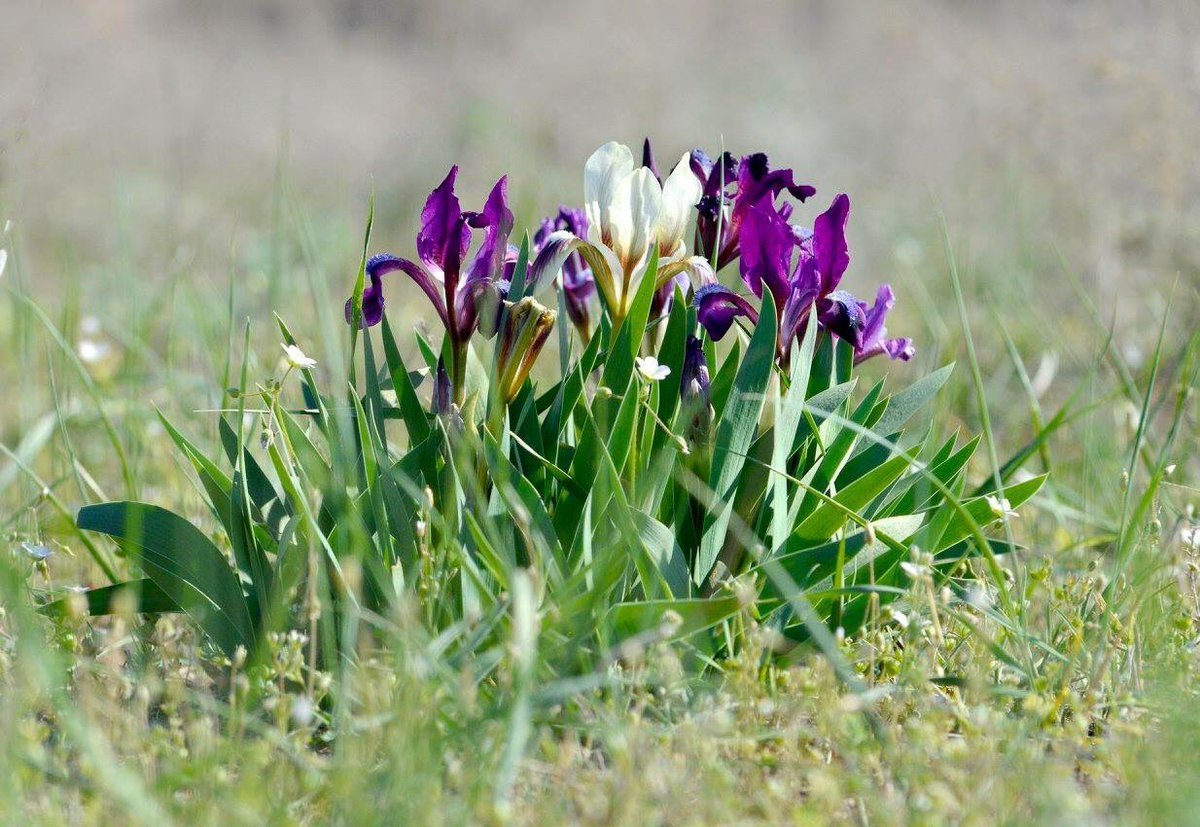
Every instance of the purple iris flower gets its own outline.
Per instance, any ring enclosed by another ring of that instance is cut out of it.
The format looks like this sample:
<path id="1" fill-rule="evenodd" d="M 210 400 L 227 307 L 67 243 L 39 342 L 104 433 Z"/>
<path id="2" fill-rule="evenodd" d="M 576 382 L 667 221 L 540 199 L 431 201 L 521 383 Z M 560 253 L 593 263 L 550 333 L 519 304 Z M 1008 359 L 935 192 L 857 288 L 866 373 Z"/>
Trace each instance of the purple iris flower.
<path id="1" fill-rule="evenodd" d="M 798 336 L 814 311 L 820 326 L 853 346 L 857 362 L 880 353 L 907 361 L 915 352 L 910 339 L 885 339 L 884 317 L 895 301 L 889 286 L 881 286 L 875 305 L 869 308 L 849 293 L 838 288 L 850 262 L 845 233 L 850 207 L 848 196 L 840 194 L 816 220 L 812 232 L 793 226 L 768 202 L 747 210 L 740 228 L 740 271 L 743 282 L 758 299 L 765 289 L 771 292 L 779 318 L 779 354 L 786 361 L 792 340 Z M 699 320 L 714 340 L 721 339 L 739 316 L 757 325 L 758 311 L 748 300 L 722 284 L 703 285 L 695 294 Z"/>
<path id="2" fill-rule="evenodd" d="M 887 312 L 891 310 L 895 302 L 893 291 L 888 284 L 881 284 L 878 289 L 874 305 L 869 308 L 863 303 L 859 303 L 865 315 L 865 319 L 861 344 L 856 350 L 856 363 L 875 355 L 886 354 L 889 358 L 907 361 L 915 355 L 915 347 L 910 337 L 886 338 L 886 328 L 884 324 Z"/>
<path id="3" fill-rule="evenodd" d="M 561 268 L 561 280 L 567 315 L 585 342 L 589 341 L 592 330 L 592 306 L 597 290 L 591 269 L 577 252 L 568 257 Z M 535 257 L 545 246 L 551 234 L 557 231 L 567 231 L 580 238 L 586 238 L 588 225 L 584 209 L 561 206 L 555 216 L 543 220 L 533 239 L 533 253 Z"/>
<path id="4" fill-rule="evenodd" d="M 363 294 L 363 326 L 374 326 L 382 320 L 384 305 L 382 281 L 384 276 L 398 270 L 409 276 L 426 294 L 456 347 L 464 347 L 478 324 L 481 306 L 500 306 L 505 286 L 504 275 L 514 217 L 507 203 L 507 177 L 502 177 L 493 188 L 481 212 L 463 211 L 454 190 L 458 167 L 453 166 L 444 180 L 428 197 L 421 216 L 421 226 L 417 236 L 417 261 L 386 254 L 373 256 L 367 263 L 366 272 L 369 282 Z M 470 261 L 466 261 L 473 230 L 483 230 L 483 242 Z M 352 300 L 346 303 L 346 322 L 352 323 Z"/>
<path id="5" fill-rule="evenodd" d="M 731 154 L 725 152 L 715 164 L 702 150 L 694 150 L 691 156 L 691 168 L 702 184 L 703 194 L 697 207 L 696 248 L 709 259 L 717 249 L 716 267 L 718 271 L 739 256 L 743 223 L 752 210 L 765 206 L 779 211 L 785 220 L 790 217 L 791 207 L 788 203 L 775 207 L 775 199 L 785 190 L 802 202 L 816 193 L 815 187 L 796 183 L 793 170 L 787 168 L 772 170 L 764 152 L 744 156 L 737 163 Z"/>

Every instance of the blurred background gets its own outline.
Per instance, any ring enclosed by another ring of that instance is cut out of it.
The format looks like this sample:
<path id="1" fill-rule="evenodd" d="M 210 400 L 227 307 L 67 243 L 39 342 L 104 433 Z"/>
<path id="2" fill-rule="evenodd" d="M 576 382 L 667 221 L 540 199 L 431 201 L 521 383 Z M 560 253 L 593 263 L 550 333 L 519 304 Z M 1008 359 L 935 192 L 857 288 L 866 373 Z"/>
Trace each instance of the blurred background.
<path id="1" fill-rule="evenodd" d="M 464 205 L 478 204 L 496 178 L 508 172 L 519 227 L 581 197 L 583 161 L 606 139 L 635 144 L 649 134 L 663 164 L 695 146 L 741 153 L 762 150 L 819 188 L 810 218 L 839 190 L 852 195 L 850 290 L 869 296 L 881 279 L 894 283 L 900 300 L 892 331 L 918 340 L 920 370 L 960 356 L 961 336 L 947 276 L 941 218 L 965 282 L 985 365 L 1008 365 L 999 322 L 1043 385 L 1085 373 L 1107 326 L 1115 326 L 1118 349 L 1135 367 L 1152 350 L 1157 324 L 1174 288 L 1173 328 L 1194 326 L 1200 250 L 1200 6 L 1189 2 L 842 3 L 694 0 L 686 2 L 430 2 L 363 0 L 78 0 L 5 4 L 0 17 L 0 219 L 12 222 L 0 245 L 10 250 L 7 284 L 45 309 L 88 369 L 111 394 L 194 410 L 219 400 L 232 317 L 252 319 L 260 354 L 277 358 L 272 309 L 305 331 L 314 312 L 331 331 L 353 283 L 371 191 L 378 201 L 373 248 L 411 255 L 420 201 L 456 162 Z M 55 365 L 19 302 L 0 309 L 0 324 L 13 331 L 0 374 L 9 389 L 0 436 L 16 445 L 52 406 L 41 364 Z M 389 289 L 391 313 L 430 317 L 417 290 L 396 283 Z M 320 360 L 333 359 L 340 341 L 329 334 L 309 347 Z M 990 390 L 1015 387 L 1008 368 Z"/>

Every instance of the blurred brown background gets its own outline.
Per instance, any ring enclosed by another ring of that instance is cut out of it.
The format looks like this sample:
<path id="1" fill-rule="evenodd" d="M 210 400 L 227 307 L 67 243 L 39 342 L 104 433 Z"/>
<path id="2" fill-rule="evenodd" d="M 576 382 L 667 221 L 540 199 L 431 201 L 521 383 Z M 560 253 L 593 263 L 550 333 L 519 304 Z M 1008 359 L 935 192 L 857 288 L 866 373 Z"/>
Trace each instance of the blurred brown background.
<path id="1" fill-rule="evenodd" d="M 279 216 L 280 192 L 318 224 L 317 239 L 351 267 L 372 181 L 379 199 L 378 246 L 408 250 L 418 202 L 453 162 L 461 163 L 465 204 L 478 199 L 501 172 L 510 172 L 517 215 L 526 221 L 580 195 L 582 160 L 603 140 L 654 137 L 662 161 L 694 145 L 766 151 L 819 186 L 818 202 L 843 189 L 853 195 L 854 288 L 933 269 L 940 207 L 968 265 L 1001 279 L 1024 267 L 1040 281 L 1059 253 L 1101 297 L 1113 291 L 1155 304 L 1178 273 L 1194 284 L 1200 249 L 1196 195 L 1200 186 L 1200 5 L 1189 2 L 904 3 L 662 2 L 385 2 L 378 0 L 119 0 L 10 2 L 0 12 L 0 215 L 13 220 L 34 291 L 50 304 L 59 270 L 98 268 L 86 290 L 103 292 L 104 272 L 116 262 L 141 274 L 181 267 L 193 278 L 226 281 L 229 268 Z"/>

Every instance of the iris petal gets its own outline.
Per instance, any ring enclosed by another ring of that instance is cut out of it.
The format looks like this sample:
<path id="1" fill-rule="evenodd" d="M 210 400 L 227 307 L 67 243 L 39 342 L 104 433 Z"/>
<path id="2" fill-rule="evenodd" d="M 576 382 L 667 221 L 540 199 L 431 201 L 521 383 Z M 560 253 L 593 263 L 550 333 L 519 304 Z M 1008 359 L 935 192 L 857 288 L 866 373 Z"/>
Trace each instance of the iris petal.
<path id="1" fill-rule="evenodd" d="M 418 256 L 434 276 L 456 283 L 462 260 L 465 256 L 470 242 L 470 230 L 463 216 L 459 201 L 454 191 L 458 168 L 455 164 L 443 181 L 428 197 L 421 216 L 421 226 L 417 238 Z"/>
<path id="2" fill-rule="evenodd" d="M 508 206 L 507 195 L 507 176 L 503 176 L 494 186 L 481 213 L 470 215 L 468 222 L 472 228 L 485 230 L 484 240 L 467 270 L 465 279 L 468 283 L 482 278 L 493 279 L 500 277 L 503 270 L 508 246 L 508 240 L 514 224 L 514 216 Z"/>
<path id="3" fill-rule="evenodd" d="M 363 327 L 370 327 L 379 324 L 383 317 L 384 303 L 382 284 L 382 277 L 390 273 L 399 270 L 407 274 L 426 293 L 443 323 L 447 323 L 447 314 L 444 300 L 438 287 L 430 274 L 416 262 L 387 254 L 375 255 L 366 264 L 366 275 L 369 282 L 363 293 Z M 353 324 L 353 299 L 346 302 L 346 317 L 347 323 Z"/>
<path id="4" fill-rule="evenodd" d="M 813 259 L 816 270 L 820 277 L 822 296 L 828 295 L 836 289 L 849 264 L 849 257 L 845 234 L 850 208 L 849 197 L 841 193 L 833 201 L 829 209 L 820 215 L 814 223 L 812 243 Z"/>
<path id="5" fill-rule="evenodd" d="M 761 298 L 764 283 L 772 293 L 777 307 L 783 307 L 791 290 L 791 261 L 796 242 L 790 226 L 769 203 L 748 211 L 742 228 L 740 269 L 743 280 L 755 295 Z"/>
<path id="6" fill-rule="evenodd" d="M 740 316 L 750 319 L 753 324 L 757 324 L 758 312 L 743 298 L 727 287 L 718 283 L 702 285 L 696 292 L 695 299 L 698 321 L 707 331 L 714 341 L 718 341 L 724 337 L 736 318 Z"/>
<path id="7" fill-rule="evenodd" d="M 866 307 L 848 292 L 839 290 L 831 293 L 818 303 L 818 318 L 822 326 L 853 346 L 856 351 L 862 349 L 863 339 L 863 332 L 866 322 Z"/>

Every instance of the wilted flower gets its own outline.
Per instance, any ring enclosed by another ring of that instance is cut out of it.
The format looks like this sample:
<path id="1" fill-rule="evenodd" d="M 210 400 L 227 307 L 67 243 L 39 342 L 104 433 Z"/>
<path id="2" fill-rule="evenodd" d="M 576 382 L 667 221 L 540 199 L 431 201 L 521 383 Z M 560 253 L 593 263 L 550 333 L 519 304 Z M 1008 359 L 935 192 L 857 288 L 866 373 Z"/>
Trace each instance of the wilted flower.
<path id="1" fill-rule="evenodd" d="M 663 184 L 649 167 L 636 165 L 632 151 L 622 143 L 610 142 L 600 147 L 586 162 L 584 179 L 586 226 L 586 238 L 566 230 L 551 233 L 531 268 L 531 281 L 536 287 L 554 277 L 572 254 L 578 253 L 590 266 L 594 281 L 616 326 L 626 317 L 654 250 L 658 254 L 657 290 L 684 271 L 702 273 L 711 269 L 701 257 L 687 257 L 684 236 L 692 210 L 700 196 L 700 184 L 689 169 L 686 153 Z"/>
<path id="2" fill-rule="evenodd" d="M 750 154 L 736 161 L 730 153 L 724 153 L 716 164 L 702 150 L 696 149 L 690 154 L 689 163 L 693 173 L 702 184 L 702 195 L 699 202 L 696 229 L 696 251 L 710 260 L 717 249 L 716 267 L 718 271 L 738 257 L 743 223 L 751 210 L 757 207 L 777 209 L 785 220 L 791 215 L 790 203 L 775 207 L 775 199 L 785 190 L 802 202 L 816 193 L 814 186 L 796 183 L 793 169 L 771 170 L 765 153 Z"/>
<path id="3" fill-rule="evenodd" d="M 516 303 L 506 303 L 503 325 L 497 345 L 497 378 L 501 395 L 505 403 L 512 402 L 529 374 L 553 327 L 557 314 L 542 305 L 534 298 L 527 296 Z"/>
<path id="4" fill-rule="evenodd" d="M 310 369 L 316 367 L 317 361 L 309 357 L 296 345 L 280 344 L 284 351 L 286 360 L 290 368 L 301 369 Z"/>
<path id="5" fill-rule="evenodd" d="M 669 375 L 671 371 L 669 366 L 660 364 L 655 357 L 651 356 L 645 357 L 636 357 L 635 362 L 636 368 L 640 375 L 648 381 L 654 382 L 663 380 Z"/>

